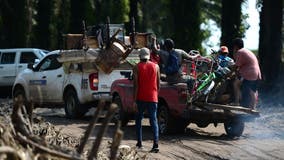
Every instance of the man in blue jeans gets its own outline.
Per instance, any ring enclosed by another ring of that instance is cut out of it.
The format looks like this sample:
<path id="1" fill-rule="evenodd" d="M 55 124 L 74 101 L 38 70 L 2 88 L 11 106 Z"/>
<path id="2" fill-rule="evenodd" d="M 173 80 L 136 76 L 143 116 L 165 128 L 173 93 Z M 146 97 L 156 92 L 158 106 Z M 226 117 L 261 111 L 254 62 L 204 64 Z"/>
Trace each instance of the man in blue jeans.
<path id="1" fill-rule="evenodd" d="M 153 62 L 149 61 L 150 57 L 150 52 L 148 48 L 141 48 L 139 51 L 140 62 L 133 68 L 134 84 L 134 100 L 137 102 L 134 104 L 138 111 L 136 115 L 136 128 L 137 142 L 136 146 L 141 149 L 142 145 L 142 124 L 143 115 L 146 108 L 149 115 L 150 120 L 150 124 L 152 128 L 153 134 L 153 146 L 151 151 L 156 153 L 159 151 L 158 144 L 159 136 L 159 132 L 157 118 L 158 97 L 158 93 L 160 84 L 160 75 L 159 66 Z"/>

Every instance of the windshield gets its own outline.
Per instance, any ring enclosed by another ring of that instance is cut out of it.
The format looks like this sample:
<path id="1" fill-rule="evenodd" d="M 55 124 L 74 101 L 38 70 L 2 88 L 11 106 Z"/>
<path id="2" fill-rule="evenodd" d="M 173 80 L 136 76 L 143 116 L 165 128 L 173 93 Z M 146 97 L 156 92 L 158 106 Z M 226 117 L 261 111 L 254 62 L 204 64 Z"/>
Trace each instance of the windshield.
<path id="1" fill-rule="evenodd" d="M 39 50 L 39 52 L 43 58 L 47 53 L 51 52 L 50 51 L 44 50 Z"/>

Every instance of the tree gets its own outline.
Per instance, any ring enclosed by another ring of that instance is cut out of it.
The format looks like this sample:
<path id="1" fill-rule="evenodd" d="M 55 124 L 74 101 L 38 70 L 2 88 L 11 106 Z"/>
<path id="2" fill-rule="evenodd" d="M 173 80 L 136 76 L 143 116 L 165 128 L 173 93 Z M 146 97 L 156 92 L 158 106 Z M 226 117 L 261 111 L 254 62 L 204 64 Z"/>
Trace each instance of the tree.
<path id="1" fill-rule="evenodd" d="M 35 27 L 35 35 L 34 46 L 38 47 L 39 48 L 49 49 L 50 48 L 51 36 L 51 30 L 50 28 L 52 24 L 51 23 L 51 19 L 53 11 L 53 5 L 54 1 L 50 0 L 39 0 L 36 7 L 37 13 L 36 17 L 35 19 L 37 23 Z"/>
<path id="2" fill-rule="evenodd" d="M 207 21 L 209 19 L 210 19 L 216 22 L 217 27 L 221 28 L 221 12 L 222 6 L 221 1 L 223 0 L 204 0 L 201 2 L 202 14 L 203 14 L 202 17 L 203 18 L 202 21 L 203 23 Z"/>
<path id="3" fill-rule="evenodd" d="M 93 16 L 95 20 L 95 24 L 106 23 L 108 16 L 110 19 L 110 23 L 121 23 L 129 21 L 128 15 L 129 9 L 129 5 L 128 0 L 106 0 L 102 1 L 98 0 L 95 0 L 95 15 Z"/>
<path id="4" fill-rule="evenodd" d="M 90 16 L 90 15 L 94 15 L 94 11 L 92 8 L 91 1 L 89 0 L 71 0 L 70 11 L 71 9 L 70 29 L 70 33 L 83 33 L 82 23 L 84 19 L 86 21 L 87 25 L 89 24 L 93 24 L 94 20 L 93 19 L 94 16 Z"/>
<path id="5" fill-rule="evenodd" d="M 135 29 L 140 30 L 141 26 L 140 28 L 140 19 L 138 15 L 138 0 L 130 0 L 129 6 L 130 5 L 129 17 L 130 21 L 133 17 L 135 22 Z M 129 28 L 130 31 L 132 26 L 131 27 L 130 25 L 128 26 Z"/>
<path id="6" fill-rule="evenodd" d="M 201 9 L 200 11 L 201 2 L 198 0 L 181 0 L 177 1 L 173 0 L 172 2 L 171 0 L 171 11 L 173 14 L 173 31 L 172 35 L 175 39 L 176 44 L 177 48 L 182 48 L 186 50 L 195 49 L 201 49 L 201 43 L 204 38 L 202 36 L 200 27 L 201 23 Z"/>
<path id="7" fill-rule="evenodd" d="M 245 30 L 241 28 L 242 19 L 242 15 L 241 8 L 243 0 L 229 0 L 231 1 L 226 0 L 222 0 L 222 9 L 221 14 L 222 12 L 221 25 L 221 45 L 226 45 L 230 49 L 230 53 L 232 53 L 232 40 L 237 37 L 241 38 L 244 37 Z"/>
<path id="8" fill-rule="evenodd" d="M 259 52 L 260 64 L 263 75 L 264 80 L 268 83 L 273 84 L 278 77 L 280 69 L 281 58 L 282 46 L 282 36 L 283 14 L 283 0 L 276 0 L 272 1 L 268 0 L 262 0 L 262 3 L 260 15 L 259 48 Z"/>
<path id="9" fill-rule="evenodd" d="M 109 10 L 110 12 L 111 13 L 106 15 L 110 16 L 111 23 L 121 23 L 129 21 L 128 12 L 129 14 L 129 4 L 128 0 L 112 0 L 111 7 L 110 5 L 111 9 Z"/>
<path id="10" fill-rule="evenodd" d="M 1 38 L 0 48 L 7 48 L 24 47 L 28 46 L 30 33 L 31 29 L 30 24 L 32 24 L 31 17 L 31 9 L 30 11 L 31 0 L 16 0 L 10 1 L 6 0 L 2 0 L 1 2 L 0 0 L 0 11 L 2 23 Z"/>
<path id="11" fill-rule="evenodd" d="M 54 41 L 56 42 L 57 46 L 57 48 L 61 48 L 60 49 L 64 48 L 64 43 L 63 45 L 64 40 L 63 39 L 63 35 L 69 33 L 70 23 L 70 13 L 71 15 L 70 8 L 70 0 L 63 0 L 59 1 L 56 1 L 56 4 L 57 12 L 55 12 L 55 17 L 57 17 L 54 21 L 54 22 L 56 26 L 55 26 L 57 33 L 56 37 L 54 37 Z"/>
<path id="12" fill-rule="evenodd" d="M 103 1 L 99 0 L 95 0 L 95 13 L 94 18 L 95 20 L 95 24 L 106 23 L 108 15 L 109 16 L 110 16 L 110 12 L 109 12 L 111 9 L 111 1 L 109 0 L 105 0 Z"/>
<path id="13" fill-rule="evenodd" d="M 168 0 L 149 0 L 145 1 L 141 1 L 141 10 L 143 14 L 142 17 L 142 31 L 147 32 L 151 32 L 155 33 L 158 37 L 163 38 L 169 37 L 172 35 L 173 29 L 172 25 L 173 23 L 172 15 L 170 11 L 170 1 Z"/>

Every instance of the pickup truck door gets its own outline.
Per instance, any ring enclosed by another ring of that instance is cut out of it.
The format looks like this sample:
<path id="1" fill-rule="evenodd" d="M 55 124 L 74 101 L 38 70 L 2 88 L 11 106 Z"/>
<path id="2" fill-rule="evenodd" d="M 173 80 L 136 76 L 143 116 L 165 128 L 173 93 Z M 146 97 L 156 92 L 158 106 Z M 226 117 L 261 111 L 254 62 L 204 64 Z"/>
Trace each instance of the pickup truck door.
<path id="1" fill-rule="evenodd" d="M 129 80 L 128 83 L 126 83 L 124 87 L 125 89 L 125 95 L 126 96 L 122 97 L 122 99 L 125 103 L 125 109 L 126 107 L 128 111 L 131 112 L 134 110 L 134 105 L 133 107 L 134 101 L 133 96 L 134 92 L 133 85 L 133 80 Z"/>
<path id="2" fill-rule="evenodd" d="M 34 98 L 38 101 L 42 103 L 58 102 L 62 101 L 62 88 L 64 77 L 64 73 L 63 68 L 61 63 L 57 61 L 58 54 L 53 54 L 44 58 L 36 68 L 33 77 L 34 78 L 30 80 L 30 85 L 32 89 L 29 90 L 33 92 Z"/>
<path id="3" fill-rule="evenodd" d="M 16 64 L 15 66 L 16 60 L 16 52 L 2 52 L 0 55 L 0 86 L 12 86 L 15 80 L 16 76 Z"/>
<path id="4" fill-rule="evenodd" d="M 44 79 L 42 71 L 36 71 L 31 73 L 30 77 L 26 77 L 26 80 L 28 80 L 29 92 L 30 97 L 34 102 L 39 103 L 41 104 L 43 101 L 43 97 L 47 96 L 43 93 L 46 93 L 43 91 L 45 88 L 46 84 L 46 80 Z"/>
<path id="5" fill-rule="evenodd" d="M 46 84 L 46 89 L 45 91 L 47 95 L 45 98 L 45 101 L 48 102 L 61 102 L 62 100 L 63 92 L 63 88 L 64 74 L 63 67 L 59 67 L 59 68 L 51 70 L 45 71 L 44 74 L 46 80 L 47 86 Z"/>

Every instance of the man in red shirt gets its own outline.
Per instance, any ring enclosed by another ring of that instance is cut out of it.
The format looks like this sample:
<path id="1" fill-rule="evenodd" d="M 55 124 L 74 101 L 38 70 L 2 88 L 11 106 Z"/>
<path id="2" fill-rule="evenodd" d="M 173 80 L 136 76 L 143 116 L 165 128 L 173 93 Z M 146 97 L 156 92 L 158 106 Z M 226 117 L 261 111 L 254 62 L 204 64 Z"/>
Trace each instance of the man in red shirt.
<path id="1" fill-rule="evenodd" d="M 257 91 L 257 86 L 258 82 L 261 78 L 261 73 L 258 61 L 256 56 L 249 50 L 244 48 L 243 40 L 239 38 L 237 38 L 233 40 L 233 48 L 235 63 L 237 67 L 237 72 L 239 75 L 239 84 L 241 84 L 241 103 L 240 101 L 241 106 L 242 106 L 254 109 L 256 105 Z"/>
<path id="2" fill-rule="evenodd" d="M 158 95 L 160 83 L 160 75 L 159 66 L 153 62 L 149 61 L 150 57 L 150 52 L 148 48 L 141 48 L 139 51 L 140 62 L 133 68 L 134 84 L 134 99 L 136 103 L 138 111 L 136 115 L 136 126 L 137 142 L 136 146 L 141 149 L 142 145 L 142 126 L 141 121 L 142 123 L 143 116 L 145 109 L 147 109 L 149 116 L 154 138 L 153 141 L 153 147 L 151 152 L 158 152 L 159 150 L 158 146 L 159 132 L 158 124 L 157 119 Z"/>

